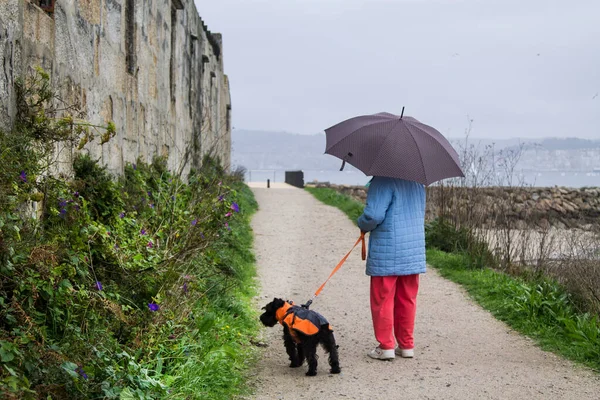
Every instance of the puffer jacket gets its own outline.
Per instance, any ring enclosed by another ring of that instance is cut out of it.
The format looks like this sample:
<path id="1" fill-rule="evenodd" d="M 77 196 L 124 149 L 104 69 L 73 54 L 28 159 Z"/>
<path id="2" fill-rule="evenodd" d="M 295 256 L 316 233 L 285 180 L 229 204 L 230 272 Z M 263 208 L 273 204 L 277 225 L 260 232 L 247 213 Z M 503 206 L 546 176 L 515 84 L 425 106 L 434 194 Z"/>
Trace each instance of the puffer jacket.
<path id="1" fill-rule="evenodd" d="M 371 181 L 369 186 L 366 205 L 363 213 L 358 219 L 358 225 L 361 230 L 370 232 L 366 270 L 366 274 L 370 276 L 386 276 L 420 274 L 426 272 L 424 218 L 425 220 L 425 189 L 422 184 L 406 180 L 383 177 L 374 177 Z"/>

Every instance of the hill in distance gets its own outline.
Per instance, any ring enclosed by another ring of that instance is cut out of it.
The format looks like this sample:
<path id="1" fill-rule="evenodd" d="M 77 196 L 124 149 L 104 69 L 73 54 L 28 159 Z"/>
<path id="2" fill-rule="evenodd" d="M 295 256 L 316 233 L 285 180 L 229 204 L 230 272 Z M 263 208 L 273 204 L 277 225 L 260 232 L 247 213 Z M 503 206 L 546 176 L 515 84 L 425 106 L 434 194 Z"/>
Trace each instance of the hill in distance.
<path id="1" fill-rule="evenodd" d="M 232 166 L 242 166 L 248 169 L 263 169 L 292 170 L 296 169 L 336 171 L 340 169 L 341 161 L 335 157 L 325 154 L 325 133 L 310 135 L 297 134 L 285 132 L 265 131 L 235 129 L 232 133 Z M 600 150 L 600 140 L 592 140 L 576 138 L 546 138 L 538 140 L 513 138 L 496 140 L 471 137 L 468 144 L 481 148 L 492 144 L 497 150 L 506 149 L 517 149 L 520 144 L 524 144 L 525 148 L 536 148 L 546 152 L 561 150 L 572 152 L 582 151 L 595 149 Z M 465 144 L 465 138 L 449 138 L 457 150 Z"/>

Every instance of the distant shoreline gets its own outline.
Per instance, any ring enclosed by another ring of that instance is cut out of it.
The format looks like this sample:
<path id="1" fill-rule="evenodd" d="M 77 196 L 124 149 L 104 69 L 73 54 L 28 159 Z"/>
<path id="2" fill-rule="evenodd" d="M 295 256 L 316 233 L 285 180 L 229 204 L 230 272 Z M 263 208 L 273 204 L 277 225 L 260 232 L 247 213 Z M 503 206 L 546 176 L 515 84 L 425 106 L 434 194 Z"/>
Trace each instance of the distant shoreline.
<path id="1" fill-rule="evenodd" d="M 584 172 L 572 171 L 539 171 L 523 170 L 515 173 L 513 180 L 513 186 L 521 186 L 522 182 L 525 186 L 544 187 L 567 187 L 571 188 L 594 187 L 600 187 L 600 171 L 588 171 Z M 362 172 L 354 170 L 341 171 L 321 170 L 288 169 L 287 171 L 295 171 L 302 170 L 304 173 L 304 182 L 328 182 L 332 184 L 358 186 L 365 186 L 372 177 L 365 176 Z M 274 169 L 253 170 L 251 169 L 246 172 L 246 181 L 260 182 L 268 179 L 272 182 L 284 182 L 286 170 Z"/>

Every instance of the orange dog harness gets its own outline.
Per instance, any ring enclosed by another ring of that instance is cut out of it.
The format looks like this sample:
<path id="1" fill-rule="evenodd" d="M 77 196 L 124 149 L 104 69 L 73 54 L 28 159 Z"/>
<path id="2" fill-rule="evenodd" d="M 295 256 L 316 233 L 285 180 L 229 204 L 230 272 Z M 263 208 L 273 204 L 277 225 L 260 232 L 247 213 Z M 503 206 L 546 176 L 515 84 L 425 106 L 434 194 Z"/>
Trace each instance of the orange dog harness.
<path id="1" fill-rule="evenodd" d="M 293 303 L 287 302 L 283 306 L 276 311 L 276 318 L 280 324 L 288 327 L 291 335 L 294 342 L 299 343 L 300 341 L 297 335 L 299 333 L 309 336 L 317 334 L 322 325 L 329 325 L 329 330 L 333 331 L 327 320 L 320 314 L 302 307 L 293 305 Z"/>

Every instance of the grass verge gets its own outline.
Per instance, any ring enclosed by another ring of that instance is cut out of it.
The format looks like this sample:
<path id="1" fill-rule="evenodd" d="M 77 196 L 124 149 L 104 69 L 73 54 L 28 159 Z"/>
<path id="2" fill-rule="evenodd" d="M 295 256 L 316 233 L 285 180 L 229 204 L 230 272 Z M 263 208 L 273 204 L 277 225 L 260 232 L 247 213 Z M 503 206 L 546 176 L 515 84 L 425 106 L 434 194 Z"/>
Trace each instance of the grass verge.
<path id="1" fill-rule="evenodd" d="M 256 273 L 254 256 L 252 252 L 253 236 L 250 224 L 251 217 L 258 208 L 252 192 L 247 186 L 240 183 L 234 186 L 238 193 L 239 205 L 242 210 L 241 217 L 231 222 L 231 234 L 224 237 L 215 252 L 206 256 L 205 262 L 216 259 L 232 268 L 231 278 L 226 281 L 215 282 L 207 296 L 197 303 L 193 312 L 195 316 L 193 328 L 177 345 L 163 356 L 177 361 L 165 372 L 164 381 L 171 382 L 169 399 L 233 399 L 251 394 L 251 388 L 246 384 L 248 371 L 253 367 L 257 359 L 258 351 L 250 342 L 259 332 L 258 316 L 252 305 L 252 298 L 257 293 L 254 278 Z"/>
<path id="2" fill-rule="evenodd" d="M 576 312 L 568 295 L 560 285 L 548 279 L 539 278 L 528 280 L 516 278 L 488 268 L 472 269 L 465 267 L 469 261 L 465 254 L 447 253 L 433 249 L 427 249 L 427 262 L 438 270 L 442 276 L 463 286 L 478 303 L 500 320 L 506 323 L 517 331 L 535 340 L 545 351 L 551 351 L 600 371 L 600 329 L 597 317 Z"/>
<path id="3" fill-rule="evenodd" d="M 600 372 L 600 324 L 597 317 L 576 312 L 570 297 L 560 285 L 552 280 L 541 278 L 521 279 L 487 268 L 469 268 L 474 263 L 467 253 L 449 253 L 430 248 L 427 251 L 427 262 L 444 277 L 463 286 L 478 303 L 496 317 L 517 331 L 535 340 L 543 350 L 554 352 L 574 361 L 579 362 Z M 306 189 L 324 203 L 342 209 L 354 223 L 362 211 L 362 204 L 346 196 L 325 188 L 311 188 Z"/>
<path id="4" fill-rule="evenodd" d="M 333 189 L 327 188 L 318 188 L 306 187 L 305 189 L 320 201 L 328 205 L 333 206 L 338 208 L 346 214 L 355 225 L 358 218 L 362 213 L 364 206 L 360 201 L 355 200 L 348 196 L 341 194 Z"/>

